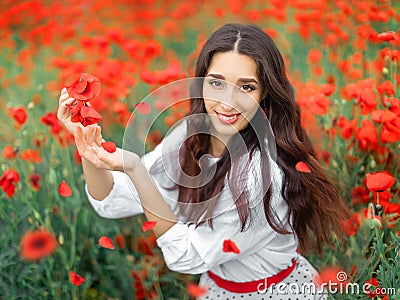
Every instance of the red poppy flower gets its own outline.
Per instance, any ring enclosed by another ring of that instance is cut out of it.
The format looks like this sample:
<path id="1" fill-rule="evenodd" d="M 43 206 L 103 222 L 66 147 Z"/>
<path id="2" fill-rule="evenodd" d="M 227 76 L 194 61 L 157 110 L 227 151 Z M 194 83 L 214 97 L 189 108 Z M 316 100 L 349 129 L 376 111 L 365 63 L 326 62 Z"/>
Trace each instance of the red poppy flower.
<path id="1" fill-rule="evenodd" d="M 189 283 L 187 286 L 187 288 L 188 294 L 194 297 L 199 297 L 204 296 L 207 292 L 208 288 L 204 286 L 200 286 L 193 283 Z"/>
<path id="2" fill-rule="evenodd" d="M 319 49 L 313 48 L 308 52 L 308 56 L 307 58 L 309 63 L 319 63 L 323 55 L 321 51 Z"/>
<path id="3" fill-rule="evenodd" d="M 371 113 L 371 117 L 373 121 L 379 124 L 393 121 L 397 117 L 396 114 L 388 110 L 376 110 Z"/>
<path id="4" fill-rule="evenodd" d="M 396 142 L 400 140 L 400 116 L 398 116 L 393 119 L 389 121 L 385 121 L 382 128 L 381 135 L 381 142 L 384 143 L 392 143 Z M 387 114 L 387 117 L 391 118 L 391 116 Z"/>
<path id="5" fill-rule="evenodd" d="M 70 282 L 75 285 L 78 286 L 79 286 L 85 282 L 86 280 L 86 279 L 82 277 L 75 272 L 74 271 L 70 271 Z"/>
<path id="6" fill-rule="evenodd" d="M 352 120 L 348 120 L 342 116 L 340 116 L 338 121 L 337 122 L 337 126 L 341 128 L 341 135 L 345 140 L 350 139 L 353 135 L 354 130 L 356 129 L 357 123 L 357 119 Z"/>
<path id="7" fill-rule="evenodd" d="M 326 96 L 330 96 L 334 93 L 336 88 L 335 85 L 328 83 L 326 83 L 321 85 L 321 92 Z"/>
<path id="8" fill-rule="evenodd" d="M 376 172 L 372 174 L 366 174 L 366 185 L 369 190 L 375 192 L 382 192 L 388 190 L 395 183 L 395 179 L 392 175 L 387 172 Z"/>
<path id="9" fill-rule="evenodd" d="M 298 162 L 295 167 L 297 171 L 301 172 L 310 173 L 311 171 L 310 167 L 304 162 Z"/>
<path id="10" fill-rule="evenodd" d="M 29 176 L 29 181 L 34 190 L 37 191 L 40 189 L 40 184 L 41 176 L 39 174 L 35 173 L 34 173 Z"/>
<path id="11" fill-rule="evenodd" d="M 361 122 L 361 128 L 356 129 L 356 137 L 359 142 L 360 148 L 365 149 L 377 149 L 379 145 L 378 144 L 378 134 L 377 129 L 370 119 L 363 119 Z"/>
<path id="12" fill-rule="evenodd" d="M 2 153 L 3 157 L 10 160 L 15 158 L 18 151 L 18 150 L 11 146 L 7 145 L 3 148 L 3 149 Z"/>
<path id="13" fill-rule="evenodd" d="M 377 84 L 377 88 L 378 92 L 382 95 L 386 95 L 391 96 L 395 95 L 395 93 L 394 86 L 392 82 L 388 80 L 387 80 L 380 84 Z"/>
<path id="14" fill-rule="evenodd" d="M 123 235 L 119 234 L 118 233 L 115 237 L 115 241 L 117 245 L 118 248 L 120 249 L 124 248 L 126 241 L 125 237 Z"/>
<path id="15" fill-rule="evenodd" d="M 72 116 L 71 117 L 71 121 L 75 123 L 79 122 L 85 127 L 89 125 L 95 124 L 101 121 L 102 117 L 93 107 L 86 105 L 88 104 L 84 101 L 77 100 L 73 105 L 66 105 L 71 112 Z"/>
<path id="16" fill-rule="evenodd" d="M 42 158 L 40 156 L 40 151 L 38 148 L 36 151 L 32 149 L 26 149 L 20 154 L 20 158 L 25 161 L 32 163 L 40 163 L 42 162 Z"/>
<path id="17" fill-rule="evenodd" d="M 368 189 L 363 186 L 356 186 L 358 187 L 353 187 L 351 191 L 352 199 L 352 204 L 354 205 L 361 204 L 365 204 L 369 202 L 370 202 L 370 193 Z"/>
<path id="18" fill-rule="evenodd" d="M 378 34 L 378 39 L 382 41 L 390 41 L 395 39 L 396 37 L 396 35 L 394 31 L 386 31 L 388 32 L 383 32 Z"/>
<path id="19" fill-rule="evenodd" d="M 58 189 L 59 194 L 64 197 L 68 197 L 72 196 L 72 191 L 68 184 L 67 184 L 64 179 L 59 186 Z"/>
<path id="20" fill-rule="evenodd" d="M 53 134 L 57 134 L 61 132 L 63 128 L 59 121 L 57 117 L 54 113 L 48 112 L 45 116 L 41 117 L 41 121 L 44 125 L 49 126 L 51 127 L 51 131 Z"/>
<path id="21" fill-rule="evenodd" d="M 156 222 L 147 221 L 143 223 L 142 227 L 142 231 L 145 232 L 150 230 L 154 228 L 154 226 L 158 223 Z"/>
<path id="22" fill-rule="evenodd" d="M 102 142 L 101 145 L 107 152 L 112 153 L 116 151 L 116 147 L 115 143 L 114 143 L 110 141 L 106 142 Z"/>
<path id="23" fill-rule="evenodd" d="M 385 107 L 386 107 L 392 112 L 399 116 L 400 116 L 400 100 L 396 98 L 392 97 L 388 98 L 384 98 L 384 100 L 382 101 Z"/>
<path id="24" fill-rule="evenodd" d="M 361 219 L 359 213 L 355 212 L 354 211 L 348 220 L 344 221 L 343 225 L 344 231 L 348 236 L 354 236 L 358 231 L 361 225 Z"/>
<path id="25" fill-rule="evenodd" d="M 223 252 L 227 252 L 227 253 L 231 252 L 236 254 L 240 254 L 240 250 L 237 246 L 232 240 L 228 239 L 223 241 Z"/>
<path id="26" fill-rule="evenodd" d="M 6 170 L 8 171 L 4 172 L 0 179 L 0 186 L 6 193 L 9 198 L 13 196 L 15 189 L 16 184 L 19 182 L 20 178 L 19 179 L 19 174 L 17 171 L 11 170 Z"/>
<path id="27" fill-rule="evenodd" d="M 16 108 L 11 108 L 10 107 L 9 112 L 11 116 L 18 124 L 22 126 L 26 122 L 27 118 L 27 114 L 25 108 L 23 107 L 20 107 Z"/>
<path id="28" fill-rule="evenodd" d="M 29 260 L 36 261 L 34 260 L 39 260 L 52 254 L 56 250 L 57 246 L 57 241 L 54 235 L 46 230 L 42 229 L 37 231 L 30 231 L 25 234 L 22 238 L 21 243 L 21 254 L 24 259 Z"/>
<path id="29" fill-rule="evenodd" d="M 111 239 L 106 236 L 102 236 L 99 240 L 99 245 L 103 247 L 109 249 L 113 249 L 111 250 L 115 249 L 115 247 Z"/>
<path id="30" fill-rule="evenodd" d="M 87 101 L 89 102 L 96 99 L 99 96 L 101 88 L 100 80 L 96 77 L 90 74 L 86 73 L 81 73 L 83 74 L 73 76 L 68 79 L 65 85 L 66 86 L 69 96 L 78 100 Z"/>

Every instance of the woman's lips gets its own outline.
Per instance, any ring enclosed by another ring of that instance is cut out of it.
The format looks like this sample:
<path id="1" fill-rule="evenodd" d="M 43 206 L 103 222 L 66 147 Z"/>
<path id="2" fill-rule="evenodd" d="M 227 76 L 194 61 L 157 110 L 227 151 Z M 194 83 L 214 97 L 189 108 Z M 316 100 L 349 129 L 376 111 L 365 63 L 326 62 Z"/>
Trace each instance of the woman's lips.
<path id="1" fill-rule="evenodd" d="M 236 114 L 232 114 L 228 115 L 227 114 L 223 114 L 216 112 L 216 115 L 221 122 L 227 124 L 232 124 L 236 122 L 240 117 L 241 113 Z"/>

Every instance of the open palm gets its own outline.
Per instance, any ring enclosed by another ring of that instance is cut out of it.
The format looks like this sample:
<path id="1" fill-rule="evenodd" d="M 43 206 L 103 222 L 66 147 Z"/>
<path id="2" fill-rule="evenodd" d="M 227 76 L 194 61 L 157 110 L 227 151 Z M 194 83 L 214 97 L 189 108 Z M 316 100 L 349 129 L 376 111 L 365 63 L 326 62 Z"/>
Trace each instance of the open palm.
<path id="1" fill-rule="evenodd" d="M 76 145 L 79 153 L 82 157 L 98 168 L 126 172 L 134 169 L 140 162 L 140 157 L 136 154 L 117 147 L 116 151 L 112 153 L 108 152 L 101 147 L 101 142 L 104 141 L 101 136 L 100 127 L 88 127 L 85 131 L 80 127 L 76 127 L 74 136 Z"/>

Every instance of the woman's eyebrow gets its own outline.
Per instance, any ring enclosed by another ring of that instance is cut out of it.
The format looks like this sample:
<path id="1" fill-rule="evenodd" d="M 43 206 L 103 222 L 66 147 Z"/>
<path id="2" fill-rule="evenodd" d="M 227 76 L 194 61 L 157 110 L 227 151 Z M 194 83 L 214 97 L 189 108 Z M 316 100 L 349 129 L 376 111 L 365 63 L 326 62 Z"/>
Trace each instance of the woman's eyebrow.
<path id="1" fill-rule="evenodd" d="M 240 78 L 239 77 L 238 82 L 242 82 L 247 83 L 252 82 L 258 84 L 257 80 L 253 78 Z M 219 74 L 210 73 L 205 76 L 208 76 L 219 79 L 225 80 L 225 77 L 224 76 Z"/>

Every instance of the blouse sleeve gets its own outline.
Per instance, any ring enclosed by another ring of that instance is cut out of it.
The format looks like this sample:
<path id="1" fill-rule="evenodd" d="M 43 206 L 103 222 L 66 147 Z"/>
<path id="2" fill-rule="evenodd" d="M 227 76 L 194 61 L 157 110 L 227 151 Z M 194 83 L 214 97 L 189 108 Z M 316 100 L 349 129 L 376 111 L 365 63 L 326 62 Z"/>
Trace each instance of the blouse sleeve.
<path id="1" fill-rule="evenodd" d="M 111 171 L 113 178 L 113 187 L 109 194 L 102 200 L 97 200 L 92 197 L 88 190 L 86 182 L 85 185 L 85 190 L 90 203 L 94 209 L 101 217 L 113 219 L 122 218 L 137 215 L 143 213 L 143 209 L 136 189 L 128 175 L 122 172 L 116 171 Z M 157 159 L 161 156 L 162 148 L 162 143 L 161 143 L 155 147 L 154 150 L 149 152 L 140 159 L 148 171 Z"/>
<path id="2" fill-rule="evenodd" d="M 107 197 L 100 201 L 93 198 L 88 191 L 86 183 L 85 186 L 85 190 L 88 198 L 95 211 L 101 216 L 107 218 L 120 218 L 132 216 L 143 213 L 143 209 L 136 189 L 129 176 L 122 172 L 116 171 L 112 171 L 113 179 L 113 185 L 112 189 Z M 142 156 L 141 160 L 146 169 L 150 172 L 153 166 L 157 164 L 164 155 L 168 158 L 171 152 L 177 161 L 177 150 L 185 138 L 187 129 L 185 122 L 180 122 L 179 125 L 176 125 L 153 150 Z M 173 205 L 169 202 L 166 202 L 171 206 Z M 161 181 L 165 181 L 164 177 Z"/>
<path id="3" fill-rule="evenodd" d="M 246 226 L 247 230 L 241 231 L 241 224 L 237 210 L 230 193 L 222 194 L 219 200 L 223 203 L 233 203 L 230 207 L 213 219 L 214 228 L 212 229 L 207 223 L 196 228 L 195 225 L 187 224 L 180 221 L 156 240 L 163 253 L 164 259 L 167 265 L 171 270 L 183 273 L 200 274 L 226 262 L 232 260 L 238 260 L 242 257 L 255 253 L 270 243 L 279 235 L 267 224 L 263 209 L 263 201 L 258 201 L 263 198 L 259 193 L 263 188 L 253 186 L 261 181 L 252 176 L 256 175 L 252 169 L 247 183 L 250 191 L 249 198 L 252 219 L 250 226 Z M 279 198 L 279 189 L 277 189 L 277 193 L 273 193 L 273 197 L 272 202 L 275 203 L 274 208 L 279 216 L 285 216 L 288 208 L 282 198 Z M 223 246 L 224 240 L 232 240 L 240 250 L 239 254 L 223 251 Z M 279 172 L 274 174 L 280 176 Z M 261 169 L 257 175 L 260 175 Z"/>

